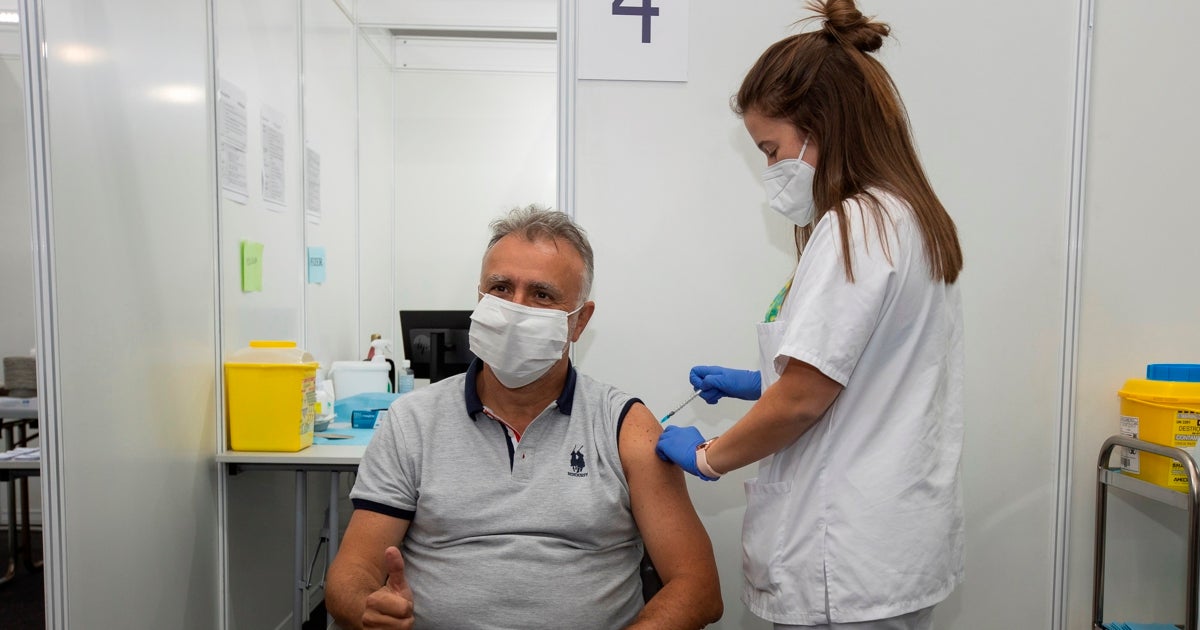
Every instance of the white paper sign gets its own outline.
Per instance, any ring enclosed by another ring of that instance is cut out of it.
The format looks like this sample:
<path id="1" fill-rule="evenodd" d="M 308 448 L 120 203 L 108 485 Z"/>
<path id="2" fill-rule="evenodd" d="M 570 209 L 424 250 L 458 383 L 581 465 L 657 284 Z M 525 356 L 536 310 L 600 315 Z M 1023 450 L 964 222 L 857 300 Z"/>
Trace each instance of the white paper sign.
<path id="1" fill-rule="evenodd" d="M 577 0 L 578 63 L 577 76 L 581 79 L 663 81 L 687 81 L 689 42 L 689 0 Z"/>
<path id="2" fill-rule="evenodd" d="M 246 155 L 247 147 L 247 128 L 246 97 L 244 92 L 232 83 L 222 80 L 218 91 L 217 120 L 219 141 L 218 158 L 218 175 L 221 187 L 226 197 L 244 205 L 248 202 L 247 167 Z"/>
<path id="3" fill-rule="evenodd" d="M 262 170 L 262 191 L 264 204 L 267 209 L 282 213 L 286 209 L 285 176 L 285 146 L 284 117 L 277 110 L 264 106 L 261 115 L 263 163 Z"/>

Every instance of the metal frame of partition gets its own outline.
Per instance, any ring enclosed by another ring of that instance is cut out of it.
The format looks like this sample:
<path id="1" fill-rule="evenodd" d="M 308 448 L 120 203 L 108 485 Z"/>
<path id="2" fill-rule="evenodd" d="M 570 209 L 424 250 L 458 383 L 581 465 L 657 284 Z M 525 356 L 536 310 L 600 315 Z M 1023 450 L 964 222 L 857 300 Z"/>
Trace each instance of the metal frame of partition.
<path id="1" fill-rule="evenodd" d="M 43 555 L 49 568 L 45 573 L 46 607 L 46 627 L 52 629 L 69 627 L 66 576 L 68 572 L 63 521 L 65 498 L 59 484 L 63 475 L 62 442 L 57 420 L 60 404 L 58 371 L 53 358 L 57 356 L 57 314 L 58 304 L 55 286 L 52 203 L 48 130 L 45 123 L 47 106 L 45 98 L 46 53 L 42 21 L 42 3 L 38 0 L 18 0 L 18 8 L 25 89 L 25 109 L 32 223 L 34 230 L 34 254 L 36 337 L 39 356 L 43 358 L 38 364 L 40 469 L 43 512 Z"/>

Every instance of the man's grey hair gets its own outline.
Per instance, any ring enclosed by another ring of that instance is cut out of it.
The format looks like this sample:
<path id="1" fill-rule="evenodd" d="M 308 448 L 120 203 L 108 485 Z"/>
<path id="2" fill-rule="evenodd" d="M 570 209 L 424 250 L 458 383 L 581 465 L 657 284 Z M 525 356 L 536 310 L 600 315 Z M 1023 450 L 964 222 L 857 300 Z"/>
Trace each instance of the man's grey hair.
<path id="1" fill-rule="evenodd" d="M 581 294 L 581 303 L 589 297 L 594 275 L 594 253 L 584 230 L 565 213 L 535 204 L 514 208 L 506 215 L 491 222 L 492 237 L 487 247 L 488 251 L 502 238 L 511 234 L 518 234 L 531 241 L 540 238 L 547 238 L 565 241 L 573 247 L 581 256 L 585 265 L 585 269 Z"/>

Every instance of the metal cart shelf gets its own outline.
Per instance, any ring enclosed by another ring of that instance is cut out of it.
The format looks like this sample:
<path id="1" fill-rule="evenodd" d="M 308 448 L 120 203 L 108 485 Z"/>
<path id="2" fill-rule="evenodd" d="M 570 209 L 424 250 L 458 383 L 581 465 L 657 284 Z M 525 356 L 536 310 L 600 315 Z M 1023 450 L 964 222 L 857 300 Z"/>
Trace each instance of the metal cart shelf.
<path id="1" fill-rule="evenodd" d="M 1115 487 L 1188 511 L 1186 594 L 1186 614 L 1182 630 L 1197 630 L 1198 599 L 1197 595 L 1200 542 L 1200 481 L 1196 463 L 1188 452 L 1178 448 L 1160 445 L 1124 436 L 1112 436 L 1103 443 L 1098 460 L 1093 585 L 1093 630 L 1104 630 L 1103 612 L 1105 545 L 1108 486 Z M 1188 492 L 1182 493 L 1127 476 L 1109 467 L 1112 451 L 1119 446 L 1161 455 L 1181 463 L 1185 469 L 1189 480 Z"/>

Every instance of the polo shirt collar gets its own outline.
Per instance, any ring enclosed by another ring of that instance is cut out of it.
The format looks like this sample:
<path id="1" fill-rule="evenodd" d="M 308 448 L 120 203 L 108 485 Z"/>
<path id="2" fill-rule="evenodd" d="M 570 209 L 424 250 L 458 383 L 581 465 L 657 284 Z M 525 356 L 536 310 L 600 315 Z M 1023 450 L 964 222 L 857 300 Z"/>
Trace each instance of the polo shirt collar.
<path id="1" fill-rule="evenodd" d="M 483 362 L 479 358 L 475 358 L 470 364 L 465 375 L 464 394 L 467 411 L 473 420 L 479 412 L 484 412 L 484 406 L 479 396 L 476 383 L 477 377 L 483 366 Z M 569 361 L 568 366 L 568 372 L 563 389 L 556 401 L 558 411 L 567 415 L 571 414 L 577 377 L 576 371 Z"/>

